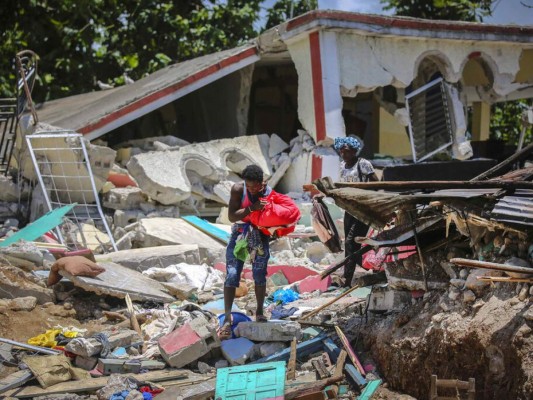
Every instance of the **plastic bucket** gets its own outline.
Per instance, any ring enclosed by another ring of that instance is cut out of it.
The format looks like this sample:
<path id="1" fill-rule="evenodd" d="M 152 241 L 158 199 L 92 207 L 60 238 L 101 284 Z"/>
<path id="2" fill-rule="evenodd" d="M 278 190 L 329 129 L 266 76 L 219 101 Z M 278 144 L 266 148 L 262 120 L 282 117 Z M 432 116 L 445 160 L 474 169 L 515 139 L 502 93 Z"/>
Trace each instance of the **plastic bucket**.
<path id="1" fill-rule="evenodd" d="M 248 322 L 253 321 L 248 316 L 240 312 L 231 312 L 232 320 L 231 331 L 232 329 L 232 338 L 235 338 L 234 330 L 239 323 L 242 322 Z M 219 326 L 221 327 L 223 326 L 225 319 L 225 314 L 220 314 L 219 316 L 218 314 Z"/>

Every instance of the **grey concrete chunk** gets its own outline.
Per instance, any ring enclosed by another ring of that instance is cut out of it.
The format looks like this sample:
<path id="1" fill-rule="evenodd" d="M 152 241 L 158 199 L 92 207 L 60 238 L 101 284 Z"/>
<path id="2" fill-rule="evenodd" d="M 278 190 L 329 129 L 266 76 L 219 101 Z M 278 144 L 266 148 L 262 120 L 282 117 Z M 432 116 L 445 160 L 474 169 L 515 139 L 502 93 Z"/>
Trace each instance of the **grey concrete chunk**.
<path id="1" fill-rule="evenodd" d="M 79 276 L 74 276 L 63 270 L 59 272 L 71 281 L 76 286 L 83 288 L 84 290 L 96 293 L 100 295 L 108 295 L 120 298 L 124 298 L 128 293 L 133 301 L 144 301 L 151 300 L 161 302 L 171 302 L 176 301 L 174 297 L 167 294 L 163 286 L 158 282 L 145 276 L 141 273 L 111 262 L 99 262 L 98 264 L 107 270 L 94 278 Z"/>
<path id="2" fill-rule="evenodd" d="M 200 264 L 200 256 L 198 244 L 187 244 L 185 245 L 173 245 L 141 248 L 119 251 L 103 255 L 96 255 L 95 257 L 97 262 L 104 261 L 110 261 L 119 264 L 124 267 L 141 272 L 153 267 L 159 267 L 164 268 L 171 265 L 181 263 L 196 264 Z"/>
<path id="3" fill-rule="evenodd" d="M 55 301 L 55 296 L 53 290 L 47 288 L 42 284 L 37 283 L 38 279 L 22 272 L 19 268 L 7 266 L 3 266 L 0 272 L 0 298 L 14 299 L 20 297 L 25 297 L 29 296 L 34 297 L 37 299 L 38 304 L 42 304 Z"/>
<path id="4" fill-rule="evenodd" d="M 243 136 L 189 145 L 170 150 L 138 154 L 132 157 L 127 165 L 127 169 L 138 183 L 140 188 L 153 199 L 162 204 L 169 205 L 176 204 L 191 197 L 193 192 L 207 198 L 218 199 L 212 190 L 215 185 L 226 178 L 230 172 L 240 173 L 247 165 L 254 163 L 260 166 L 268 178 L 272 173 L 272 168 L 268 154 L 270 138 L 265 134 L 255 136 Z"/>
<path id="5" fill-rule="evenodd" d="M 235 336 L 244 337 L 254 341 L 263 342 L 269 341 L 270 342 L 275 342 L 290 341 L 294 338 L 299 339 L 301 338 L 301 327 L 299 323 L 291 321 L 276 322 L 270 321 L 266 323 L 262 322 L 242 322 L 238 324 L 235 330 Z"/>
<path id="6" fill-rule="evenodd" d="M 182 219 L 168 218 L 145 218 L 140 221 L 140 230 L 144 234 L 143 247 L 152 247 L 168 245 L 187 244 L 197 244 L 199 248 L 216 250 L 225 249 L 225 245 L 197 229 Z"/>
<path id="7" fill-rule="evenodd" d="M 147 196 L 143 193 L 141 189 L 136 187 L 129 187 L 125 188 L 114 188 L 110 190 L 104 195 L 103 202 L 103 206 L 117 210 L 122 209 L 129 209 L 138 208 L 142 202 L 147 200 Z"/>

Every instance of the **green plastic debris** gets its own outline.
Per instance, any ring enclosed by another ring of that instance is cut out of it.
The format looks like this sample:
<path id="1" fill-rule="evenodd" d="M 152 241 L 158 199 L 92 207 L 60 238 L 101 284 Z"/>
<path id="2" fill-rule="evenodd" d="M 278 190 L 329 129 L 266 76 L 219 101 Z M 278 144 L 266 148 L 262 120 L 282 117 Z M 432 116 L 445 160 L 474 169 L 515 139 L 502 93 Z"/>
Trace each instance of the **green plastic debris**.
<path id="1" fill-rule="evenodd" d="M 49 212 L 17 232 L 10 236 L 0 243 L 0 247 L 5 247 L 17 242 L 20 240 L 32 241 L 38 238 L 47 232 L 55 228 L 63 222 L 63 217 L 77 205 L 77 203 L 64 206 L 60 208 L 49 211 Z"/>

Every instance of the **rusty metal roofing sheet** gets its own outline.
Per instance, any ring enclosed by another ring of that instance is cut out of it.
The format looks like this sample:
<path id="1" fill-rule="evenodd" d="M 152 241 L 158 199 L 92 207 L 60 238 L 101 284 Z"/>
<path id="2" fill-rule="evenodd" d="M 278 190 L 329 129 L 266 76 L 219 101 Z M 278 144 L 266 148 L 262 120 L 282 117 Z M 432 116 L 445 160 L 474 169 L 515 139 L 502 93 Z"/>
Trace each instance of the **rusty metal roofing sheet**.
<path id="1" fill-rule="evenodd" d="M 505 196 L 498 201 L 491 212 L 491 219 L 496 221 L 531 226 L 533 226 L 533 191 L 529 190 L 518 190 L 511 196 Z"/>

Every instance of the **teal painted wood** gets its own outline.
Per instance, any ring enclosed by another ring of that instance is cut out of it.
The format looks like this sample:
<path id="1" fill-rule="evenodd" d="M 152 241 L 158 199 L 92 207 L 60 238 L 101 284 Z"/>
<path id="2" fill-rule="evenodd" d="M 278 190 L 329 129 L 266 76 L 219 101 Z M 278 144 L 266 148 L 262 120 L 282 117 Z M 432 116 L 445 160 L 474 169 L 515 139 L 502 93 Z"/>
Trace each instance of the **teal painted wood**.
<path id="1" fill-rule="evenodd" d="M 183 216 L 182 219 L 194 226 L 203 232 L 216 239 L 219 240 L 225 244 L 228 244 L 231 234 L 215 226 L 207 221 L 196 216 Z"/>
<path id="2" fill-rule="evenodd" d="M 277 361 L 268 363 L 247 365 L 225 368 L 219 368 L 217 371 L 215 400 L 250 400 L 273 399 L 277 398 L 282 399 L 284 395 L 286 367 L 284 361 Z"/>
<path id="3" fill-rule="evenodd" d="M 32 223 L 10 236 L 0 243 L 0 247 L 5 247 L 20 240 L 32 241 L 38 238 L 47 232 L 55 228 L 63 222 L 63 218 L 71 209 L 77 205 L 77 203 L 64 206 L 60 208 L 52 210 Z"/>
<path id="4" fill-rule="evenodd" d="M 369 400 L 378 388 L 382 382 L 383 381 L 379 379 L 377 380 L 373 380 L 368 382 L 360 396 L 356 399 L 361 400 Z"/>

